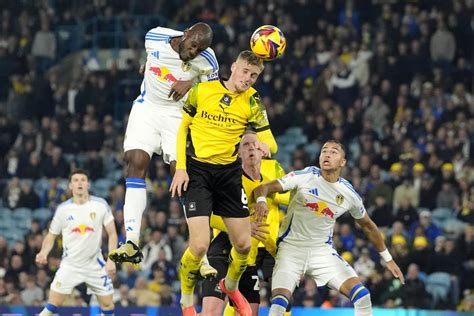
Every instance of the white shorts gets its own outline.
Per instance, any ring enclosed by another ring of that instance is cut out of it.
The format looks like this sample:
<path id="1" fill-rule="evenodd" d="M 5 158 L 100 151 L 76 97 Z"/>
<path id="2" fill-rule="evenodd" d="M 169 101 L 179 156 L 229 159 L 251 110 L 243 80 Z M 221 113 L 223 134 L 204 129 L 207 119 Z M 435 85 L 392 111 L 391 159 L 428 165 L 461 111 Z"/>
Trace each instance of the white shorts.
<path id="1" fill-rule="evenodd" d="M 80 268 L 62 264 L 56 273 L 50 288 L 54 291 L 61 294 L 67 295 L 71 294 L 74 288 L 81 283 L 86 283 L 89 291 L 98 296 L 105 296 L 112 295 L 114 291 L 112 281 L 105 271 L 105 267 L 98 264 L 94 265 L 89 269 Z"/>
<path id="2" fill-rule="evenodd" d="M 317 286 L 327 285 L 331 288 L 338 290 L 347 279 L 358 276 L 353 268 L 330 246 L 310 249 L 302 247 L 297 247 L 282 243 L 278 249 L 277 255 L 272 277 L 272 290 L 279 288 L 289 289 L 292 293 L 299 283 L 303 275 L 309 276 L 316 282 Z"/>
<path id="3" fill-rule="evenodd" d="M 141 103 L 135 102 L 129 116 L 124 142 L 124 152 L 138 148 L 148 153 L 151 159 L 153 153 L 162 154 L 164 162 L 169 163 L 176 159 L 176 142 L 178 130 L 182 117 L 181 109 L 171 107 L 168 109 L 145 102 Z"/>

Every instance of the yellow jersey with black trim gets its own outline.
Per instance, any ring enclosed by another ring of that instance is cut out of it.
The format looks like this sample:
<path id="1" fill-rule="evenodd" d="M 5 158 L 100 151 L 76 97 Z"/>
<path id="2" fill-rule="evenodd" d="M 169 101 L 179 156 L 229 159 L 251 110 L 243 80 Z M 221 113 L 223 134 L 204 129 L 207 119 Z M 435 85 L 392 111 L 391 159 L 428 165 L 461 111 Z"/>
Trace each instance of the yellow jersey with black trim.
<path id="1" fill-rule="evenodd" d="M 260 170 L 260 179 L 254 180 L 243 172 L 242 184 L 248 199 L 248 204 L 251 214 L 249 219 L 254 220 L 254 207 L 256 203 L 255 199 L 253 195 L 253 190 L 260 185 L 277 179 L 285 175 L 285 172 L 277 160 L 262 160 Z M 266 221 L 269 226 L 264 228 L 269 231 L 268 239 L 275 243 L 277 238 L 280 225 L 280 214 L 279 205 L 282 204 L 288 205 L 289 197 L 289 192 L 282 194 L 272 194 L 267 197 L 268 215 Z M 252 245 L 248 259 L 248 265 L 255 265 L 256 258 L 258 254 L 258 247 L 268 247 L 257 240 L 252 237 Z M 219 220 L 219 226 L 224 225 L 220 217 L 221 216 L 211 215 L 211 226 Z M 214 228 L 214 236 L 217 236 L 221 230 Z M 276 248 L 276 244 L 272 245 Z"/>
<path id="2" fill-rule="evenodd" d="M 212 164 L 225 165 L 234 162 L 237 158 L 237 153 L 240 140 L 246 129 L 250 128 L 257 133 L 269 129 L 269 123 L 265 108 L 257 91 L 252 87 L 242 93 L 234 93 L 227 89 L 222 81 L 212 81 L 196 84 L 189 92 L 187 99 L 183 108 L 183 112 L 192 117 L 186 144 L 186 154 L 196 160 Z"/>

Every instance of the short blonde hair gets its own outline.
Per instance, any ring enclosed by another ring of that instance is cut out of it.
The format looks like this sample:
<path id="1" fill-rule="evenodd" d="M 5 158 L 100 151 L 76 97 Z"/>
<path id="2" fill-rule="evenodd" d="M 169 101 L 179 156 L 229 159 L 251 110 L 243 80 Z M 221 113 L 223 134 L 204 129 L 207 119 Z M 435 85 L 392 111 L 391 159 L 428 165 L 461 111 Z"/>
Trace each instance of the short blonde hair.
<path id="1" fill-rule="evenodd" d="M 238 55 L 237 60 L 243 60 L 247 62 L 248 64 L 257 66 L 260 70 L 261 71 L 263 71 L 264 67 L 263 60 L 255 55 L 254 53 L 249 50 L 244 50 L 246 51 L 243 51 Z"/>

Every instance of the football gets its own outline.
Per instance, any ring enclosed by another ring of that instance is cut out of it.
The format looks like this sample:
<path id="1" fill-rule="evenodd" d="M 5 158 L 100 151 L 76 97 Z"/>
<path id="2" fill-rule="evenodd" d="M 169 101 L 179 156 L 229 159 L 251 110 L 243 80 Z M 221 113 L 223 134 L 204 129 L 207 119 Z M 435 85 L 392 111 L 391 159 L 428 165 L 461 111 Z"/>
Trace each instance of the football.
<path id="1" fill-rule="evenodd" d="M 278 27 L 270 25 L 263 25 L 254 31 L 251 37 L 250 42 L 250 46 L 252 51 L 257 57 L 261 58 L 266 61 L 270 61 L 282 56 L 285 50 L 286 46 L 286 39 L 283 33 Z"/>

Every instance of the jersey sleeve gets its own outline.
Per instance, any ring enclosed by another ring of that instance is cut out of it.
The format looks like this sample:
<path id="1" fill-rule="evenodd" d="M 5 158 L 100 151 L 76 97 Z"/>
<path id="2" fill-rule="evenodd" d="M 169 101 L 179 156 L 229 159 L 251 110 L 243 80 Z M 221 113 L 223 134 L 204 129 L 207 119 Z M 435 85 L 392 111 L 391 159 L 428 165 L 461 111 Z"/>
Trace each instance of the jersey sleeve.
<path id="1" fill-rule="evenodd" d="M 284 191 L 288 191 L 296 188 L 300 185 L 303 184 L 308 181 L 313 174 L 312 168 L 310 167 L 304 168 L 306 169 L 291 172 L 284 176 L 278 179 L 277 179 L 281 185 Z"/>
<path id="2" fill-rule="evenodd" d="M 256 92 L 251 96 L 249 101 L 250 103 L 251 116 L 249 120 L 250 125 L 255 132 L 260 132 L 266 130 L 270 128 L 268 119 L 265 107 L 258 92 L 254 91 Z"/>
<path id="3" fill-rule="evenodd" d="M 52 234 L 57 235 L 61 234 L 62 230 L 62 213 L 60 210 L 60 208 L 57 208 L 50 225 L 49 232 Z"/>
<path id="4" fill-rule="evenodd" d="M 195 84 L 188 93 L 188 95 L 185 101 L 183 108 L 183 112 L 184 112 L 189 115 L 189 116 L 194 117 L 197 111 L 197 107 L 198 93 L 199 84 Z"/>
<path id="5" fill-rule="evenodd" d="M 105 205 L 104 203 L 105 213 L 103 223 L 104 226 L 108 225 L 108 224 L 114 220 L 114 218 L 112 212 L 112 211 L 108 203 L 106 203 Z"/>
<path id="6" fill-rule="evenodd" d="M 202 61 L 200 64 L 200 82 L 204 82 L 218 80 L 219 78 L 218 73 L 219 69 L 219 65 L 217 59 L 213 50 L 209 48 L 201 52 L 200 56 L 203 57 Z"/>
<path id="7" fill-rule="evenodd" d="M 352 195 L 352 204 L 350 208 L 349 207 L 349 211 L 352 217 L 356 219 L 360 219 L 364 217 L 366 213 L 366 210 L 362 199 L 358 194 L 354 192 Z"/>

